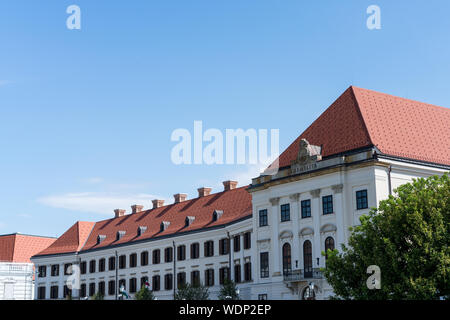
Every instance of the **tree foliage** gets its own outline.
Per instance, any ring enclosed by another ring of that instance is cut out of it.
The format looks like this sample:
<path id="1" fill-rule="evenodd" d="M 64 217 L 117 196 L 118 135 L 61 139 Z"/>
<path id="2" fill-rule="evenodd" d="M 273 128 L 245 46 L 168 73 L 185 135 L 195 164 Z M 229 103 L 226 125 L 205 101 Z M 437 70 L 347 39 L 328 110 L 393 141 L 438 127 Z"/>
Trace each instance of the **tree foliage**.
<path id="1" fill-rule="evenodd" d="M 231 280 L 226 279 L 220 290 L 220 292 L 218 298 L 220 300 L 240 300 L 240 299 L 237 288 L 235 283 Z"/>
<path id="2" fill-rule="evenodd" d="M 99 292 L 95 293 L 91 298 L 91 300 L 104 300 L 104 295 Z"/>
<path id="3" fill-rule="evenodd" d="M 437 299 L 441 297 L 450 298 L 450 183 L 447 173 L 441 177 L 435 176 L 425 179 L 421 178 L 401 186 L 395 190 L 396 195 L 380 202 L 378 209 L 373 208 L 368 215 L 360 216 L 361 225 L 354 227 L 347 246 L 343 245 L 341 254 L 336 250 L 327 252 L 328 257 L 324 274 L 328 282 L 333 288 L 338 299 Z M 367 289 L 366 281 L 369 276 L 366 272 L 369 265 L 378 265 L 381 271 L 381 289 Z"/>
<path id="4" fill-rule="evenodd" d="M 200 284 L 201 285 L 192 285 L 188 283 L 185 284 L 180 286 L 176 292 L 175 295 L 175 300 L 209 300 L 209 292 L 208 288 Z"/>
<path id="5" fill-rule="evenodd" d="M 154 300 L 155 298 L 153 292 L 145 285 L 141 287 L 141 289 L 136 293 L 135 298 L 135 300 Z"/>

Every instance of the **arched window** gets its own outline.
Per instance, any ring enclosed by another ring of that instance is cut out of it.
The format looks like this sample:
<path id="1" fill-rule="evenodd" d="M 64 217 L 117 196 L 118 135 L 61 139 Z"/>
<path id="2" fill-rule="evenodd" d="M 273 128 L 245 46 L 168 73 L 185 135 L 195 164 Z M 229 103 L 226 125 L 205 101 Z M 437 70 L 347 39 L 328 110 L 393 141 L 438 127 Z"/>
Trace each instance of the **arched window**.
<path id="1" fill-rule="evenodd" d="M 327 251 L 330 250 L 334 250 L 335 248 L 334 239 L 331 237 L 327 237 L 325 240 L 325 257 L 327 260 Z"/>
<path id="2" fill-rule="evenodd" d="M 291 247 L 289 243 L 285 243 L 282 248 L 283 260 L 283 274 L 289 274 L 292 268 L 291 265 Z"/>
<path id="3" fill-rule="evenodd" d="M 304 278 L 308 278 L 312 277 L 313 272 L 312 267 L 312 246 L 310 241 L 306 240 L 303 245 L 303 250 L 304 270 Z"/>

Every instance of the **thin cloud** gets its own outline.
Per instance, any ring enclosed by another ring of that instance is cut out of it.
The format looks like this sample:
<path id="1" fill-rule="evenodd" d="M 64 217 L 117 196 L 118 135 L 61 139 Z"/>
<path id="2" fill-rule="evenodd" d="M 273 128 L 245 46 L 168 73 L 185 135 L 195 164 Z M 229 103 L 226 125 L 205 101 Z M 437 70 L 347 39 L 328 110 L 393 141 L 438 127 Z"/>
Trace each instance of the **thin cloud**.
<path id="1" fill-rule="evenodd" d="M 0 80 L 0 87 L 7 85 L 11 83 L 11 81 L 7 80 Z"/>
<path id="2" fill-rule="evenodd" d="M 57 195 L 52 195 L 44 197 L 38 199 L 38 202 L 47 206 L 74 211 L 94 213 L 105 215 L 111 215 L 114 209 L 119 208 L 129 210 L 131 205 L 136 204 L 143 204 L 146 208 L 150 207 L 151 200 L 156 198 L 161 199 L 163 198 L 150 194 L 145 194 L 141 193 L 135 194 L 123 194 L 99 192 L 85 192 L 81 193 L 68 193 Z"/>

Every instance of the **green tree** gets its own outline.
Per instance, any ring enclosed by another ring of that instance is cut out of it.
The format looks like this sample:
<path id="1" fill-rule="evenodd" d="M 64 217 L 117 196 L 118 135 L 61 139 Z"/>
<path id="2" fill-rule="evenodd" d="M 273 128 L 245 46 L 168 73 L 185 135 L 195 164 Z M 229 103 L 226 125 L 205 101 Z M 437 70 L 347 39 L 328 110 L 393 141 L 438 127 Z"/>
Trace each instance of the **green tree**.
<path id="1" fill-rule="evenodd" d="M 225 279 L 224 283 L 221 288 L 220 291 L 218 298 L 220 300 L 240 300 L 238 290 L 234 281 L 227 279 Z"/>
<path id="2" fill-rule="evenodd" d="M 175 300 L 209 300 L 209 292 L 208 288 L 200 284 L 201 285 L 191 285 L 188 283 L 185 284 L 180 286 L 176 292 L 175 295 Z"/>
<path id="3" fill-rule="evenodd" d="M 135 298 L 137 300 L 154 300 L 155 298 L 153 292 L 145 286 L 142 286 L 140 290 L 136 293 Z"/>
<path id="4" fill-rule="evenodd" d="M 91 300 L 104 300 L 104 295 L 99 292 L 95 293 L 91 298 Z"/>
<path id="5" fill-rule="evenodd" d="M 360 217 L 361 225 L 351 229 L 352 233 L 347 246 L 343 245 L 341 254 L 336 250 L 327 252 L 326 267 L 323 271 L 328 282 L 333 288 L 337 299 L 437 299 L 441 297 L 450 298 L 450 177 L 446 174 L 441 177 L 435 176 L 425 179 L 421 178 L 401 186 L 395 190 L 396 195 L 380 202 L 378 209 L 372 208 L 369 214 Z M 369 265 L 377 265 L 381 272 L 381 289 L 367 289 L 366 280 L 371 275 L 366 273 Z"/>

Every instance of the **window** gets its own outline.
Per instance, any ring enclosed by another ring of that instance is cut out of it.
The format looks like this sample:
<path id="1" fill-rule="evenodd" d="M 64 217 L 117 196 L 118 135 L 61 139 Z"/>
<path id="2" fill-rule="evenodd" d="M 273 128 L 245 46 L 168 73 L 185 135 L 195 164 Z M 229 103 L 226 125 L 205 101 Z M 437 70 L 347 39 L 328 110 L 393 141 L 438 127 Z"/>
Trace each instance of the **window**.
<path id="1" fill-rule="evenodd" d="M 195 243 L 191 244 L 191 249 L 190 253 L 191 259 L 198 259 L 199 257 L 199 243 Z"/>
<path id="2" fill-rule="evenodd" d="M 356 194 L 357 210 L 365 209 L 369 208 L 368 207 L 367 190 L 359 190 L 361 191 L 357 191 Z"/>
<path id="3" fill-rule="evenodd" d="M 130 268 L 133 268 L 137 266 L 137 255 L 136 253 L 132 253 L 131 255 L 130 253 L 129 260 Z"/>
<path id="4" fill-rule="evenodd" d="M 53 299 L 57 299 L 58 297 L 58 286 L 51 286 L 50 291 L 50 298 Z"/>
<path id="5" fill-rule="evenodd" d="M 135 293 L 137 290 L 137 279 L 135 278 L 130 278 L 129 281 L 129 289 L 130 293 Z"/>
<path id="6" fill-rule="evenodd" d="M 115 257 L 110 257 L 109 260 L 109 268 L 110 272 L 111 270 L 115 270 L 116 266 L 116 261 Z"/>
<path id="7" fill-rule="evenodd" d="M 259 294 L 258 296 L 258 300 L 267 300 L 268 298 L 267 294 Z"/>
<path id="8" fill-rule="evenodd" d="M 177 247 L 177 259 L 178 261 L 182 261 L 186 259 L 186 249 L 185 245 L 181 245 Z"/>
<path id="9" fill-rule="evenodd" d="M 227 238 L 223 239 L 222 238 L 219 242 L 219 254 L 221 255 L 225 255 L 229 253 L 229 239 Z"/>
<path id="10" fill-rule="evenodd" d="M 146 284 L 147 282 L 148 284 L 148 277 L 146 276 L 142 277 L 141 276 L 140 284 L 141 282 L 141 288 L 145 286 Z"/>
<path id="11" fill-rule="evenodd" d="M 239 252 L 240 250 L 240 235 L 237 235 L 233 237 L 233 243 L 234 249 L 233 247 L 234 252 Z"/>
<path id="12" fill-rule="evenodd" d="M 324 215 L 333 213 L 333 202 L 332 195 L 330 195 L 322 197 L 322 203 L 323 213 Z"/>
<path id="13" fill-rule="evenodd" d="M 119 255 L 119 269 L 125 269 L 126 267 L 126 257 L 125 255 L 121 255 L 120 257 Z"/>
<path id="14" fill-rule="evenodd" d="M 260 274 L 261 278 L 268 278 L 269 276 L 269 253 L 267 252 L 264 252 L 260 253 Z"/>
<path id="15" fill-rule="evenodd" d="M 205 285 L 208 286 L 214 286 L 214 269 L 209 269 L 205 270 Z"/>
<path id="16" fill-rule="evenodd" d="M 334 239 L 331 237 L 327 237 L 325 240 L 325 259 L 327 259 L 327 251 L 330 250 L 334 250 L 335 248 Z"/>
<path id="17" fill-rule="evenodd" d="M 70 263 L 66 264 L 64 266 L 64 275 L 71 275 L 72 273 L 72 264 Z"/>
<path id="18" fill-rule="evenodd" d="M 87 263 L 86 261 L 82 261 L 80 264 L 80 273 L 82 274 L 86 274 L 87 270 Z"/>
<path id="19" fill-rule="evenodd" d="M 282 252 L 283 258 L 282 263 L 283 261 L 283 274 L 288 274 L 290 273 L 292 268 L 291 263 L 291 247 L 289 243 L 285 243 L 282 248 Z"/>
<path id="20" fill-rule="evenodd" d="M 95 273 L 96 269 L 96 260 L 91 260 L 89 264 L 89 273 Z"/>
<path id="21" fill-rule="evenodd" d="M 141 266 L 145 266 L 148 265 L 149 260 L 149 256 L 148 251 L 145 251 L 141 252 Z"/>
<path id="22" fill-rule="evenodd" d="M 98 287 L 98 291 L 103 297 L 105 294 L 105 283 L 106 282 L 103 281 L 99 282 Z"/>
<path id="23" fill-rule="evenodd" d="M 38 287 L 38 292 L 37 299 L 41 300 L 45 299 L 46 291 L 46 287 L 44 286 L 40 286 L 42 287 Z"/>
<path id="24" fill-rule="evenodd" d="M 86 297 L 86 285 L 84 282 L 82 285 L 81 283 L 80 290 L 80 297 L 82 298 Z"/>
<path id="25" fill-rule="evenodd" d="M 103 272 L 105 271 L 105 267 L 106 263 L 105 258 L 101 258 L 99 261 L 99 272 Z"/>
<path id="26" fill-rule="evenodd" d="M 241 266 L 239 265 L 235 265 L 234 268 L 234 275 L 235 281 L 236 283 L 240 283 L 241 281 Z"/>
<path id="27" fill-rule="evenodd" d="M 154 251 L 153 249 L 153 264 L 159 264 L 160 262 L 160 251 L 159 249 L 155 249 Z"/>
<path id="28" fill-rule="evenodd" d="M 51 268 L 51 276 L 59 276 L 59 265 L 52 265 Z"/>
<path id="29" fill-rule="evenodd" d="M 89 286 L 89 296 L 93 296 L 95 293 L 95 283 L 90 283 Z"/>
<path id="30" fill-rule="evenodd" d="M 281 222 L 290 221 L 290 205 L 288 204 L 285 204 L 281 205 Z"/>
<path id="31" fill-rule="evenodd" d="M 246 232 L 244 235 L 244 249 L 247 250 L 251 248 L 251 232 Z"/>
<path id="32" fill-rule="evenodd" d="M 171 274 L 166 274 L 165 277 L 165 290 L 172 290 L 173 288 L 173 275 Z"/>
<path id="33" fill-rule="evenodd" d="M 204 243 L 204 255 L 205 257 L 209 257 L 214 256 L 214 242 L 212 241 L 208 241 Z"/>
<path id="34" fill-rule="evenodd" d="M 264 209 L 259 211 L 259 225 L 260 227 L 267 226 L 268 224 L 268 214 L 267 209 Z"/>
<path id="35" fill-rule="evenodd" d="M 110 280 L 108 283 L 108 294 L 110 295 L 114 295 L 116 294 L 115 289 L 115 280 Z"/>
<path id="36" fill-rule="evenodd" d="M 194 286 L 200 286 L 200 271 L 196 270 L 191 272 L 191 285 Z"/>
<path id="37" fill-rule="evenodd" d="M 308 240 L 306 240 L 303 245 L 303 250 L 304 270 L 304 276 L 305 278 L 309 278 L 312 277 L 312 246 L 310 241 Z"/>
<path id="38" fill-rule="evenodd" d="M 45 266 L 39 266 L 38 271 L 38 277 L 43 278 L 41 277 L 46 277 L 46 271 L 47 267 Z"/>
<path id="39" fill-rule="evenodd" d="M 173 261 L 173 248 L 171 247 L 167 247 L 169 248 L 165 248 L 165 262 L 168 263 Z"/>
<path id="40" fill-rule="evenodd" d="M 155 291 L 159 291 L 160 289 L 160 276 L 158 275 L 156 275 L 152 277 L 152 282 L 153 286 L 152 290 Z"/>
<path id="41" fill-rule="evenodd" d="M 219 269 L 219 284 L 223 285 L 225 282 L 225 280 L 230 280 L 230 271 L 228 267 L 223 267 Z"/>
<path id="42" fill-rule="evenodd" d="M 72 295 L 72 290 L 67 287 L 69 286 L 65 285 L 64 284 L 63 291 L 63 298 L 65 298 L 69 296 L 70 298 Z"/>
<path id="43" fill-rule="evenodd" d="M 311 217 L 311 200 L 309 199 L 307 200 L 305 200 L 301 201 L 301 216 L 302 218 L 306 218 Z"/>
<path id="44" fill-rule="evenodd" d="M 177 285 L 178 289 L 186 283 L 186 274 L 185 272 L 181 272 L 177 274 Z"/>
<path id="45" fill-rule="evenodd" d="M 251 262 L 248 262 L 244 264 L 244 280 L 247 281 L 251 281 L 252 279 Z"/>
<path id="46" fill-rule="evenodd" d="M 120 279 L 118 285 L 119 285 L 119 289 L 123 287 L 124 291 L 126 288 L 126 280 L 124 279 Z"/>

